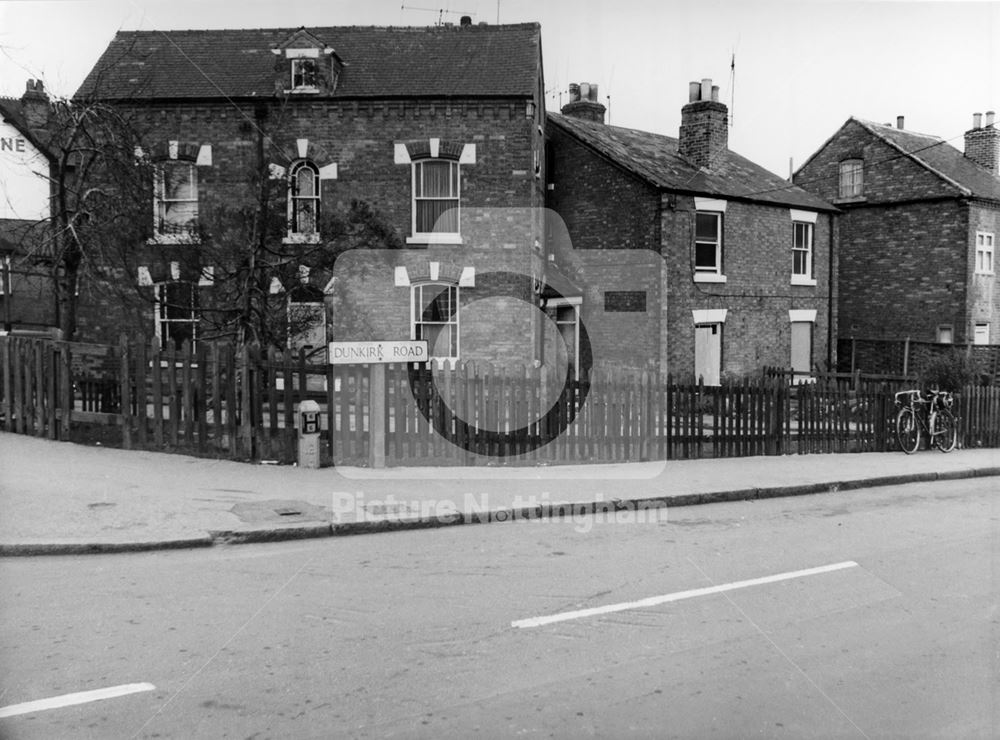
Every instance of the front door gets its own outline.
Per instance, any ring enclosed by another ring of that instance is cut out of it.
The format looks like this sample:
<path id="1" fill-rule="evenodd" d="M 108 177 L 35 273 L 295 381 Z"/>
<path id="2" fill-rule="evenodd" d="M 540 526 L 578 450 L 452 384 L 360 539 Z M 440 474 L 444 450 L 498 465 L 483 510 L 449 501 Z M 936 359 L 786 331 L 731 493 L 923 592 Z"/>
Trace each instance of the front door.
<path id="1" fill-rule="evenodd" d="M 695 378 L 701 377 L 705 385 L 717 386 L 721 383 L 722 324 L 718 323 L 695 325 Z"/>

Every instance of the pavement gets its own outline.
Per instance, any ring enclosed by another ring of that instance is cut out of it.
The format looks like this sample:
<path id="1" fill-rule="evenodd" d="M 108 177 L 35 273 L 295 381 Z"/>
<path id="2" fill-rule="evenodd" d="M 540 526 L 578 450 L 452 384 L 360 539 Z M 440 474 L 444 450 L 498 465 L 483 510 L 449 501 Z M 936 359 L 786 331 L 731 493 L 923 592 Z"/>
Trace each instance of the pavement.
<path id="1" fill-rule="evenodd" d="M 0 556 L 126 552 L 360 534 L 558 516 L 604 515 L 626 522 L 641 516 L 666 516 L 670 507 L 849 490 L 906 483 L 1000 475 L 1000 449 L 957 450 L 947 454 L 927 449 L 910 456 L 897 452 L 686 460 L 606 465 L 391 468 L 383 470 L 344 467 L 315 469 L 234 462 L 163 453 L 84 446 L 0 432 Z"/>

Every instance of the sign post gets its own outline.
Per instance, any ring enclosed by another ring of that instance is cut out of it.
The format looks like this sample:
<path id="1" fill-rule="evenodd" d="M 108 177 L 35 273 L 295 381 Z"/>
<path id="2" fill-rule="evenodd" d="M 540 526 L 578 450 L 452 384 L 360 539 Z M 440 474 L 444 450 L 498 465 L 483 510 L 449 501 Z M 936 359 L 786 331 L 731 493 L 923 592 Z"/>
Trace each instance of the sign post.
<path id="1" fill-rule="evenodd" d="M 398 341 L 381 341 L 330 342 L 328 350 L 329 363 L 334 365 L 355 364 L 371 364 L 369 386 L 369 465 L 374 469 L 385 468 L 385 450 L 386 384 L 385 365 L 391 363 L 427 362 L 428 358 L 428 349 L 426 340 Z"/>

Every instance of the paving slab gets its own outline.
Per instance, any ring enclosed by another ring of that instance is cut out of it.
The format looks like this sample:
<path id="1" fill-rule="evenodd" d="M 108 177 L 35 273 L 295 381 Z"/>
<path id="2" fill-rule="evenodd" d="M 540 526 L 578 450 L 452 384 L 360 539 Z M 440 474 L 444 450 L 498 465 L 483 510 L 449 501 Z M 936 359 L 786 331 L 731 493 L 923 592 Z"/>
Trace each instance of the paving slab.
<path id="1" fill-rule="evenodd" d="M 895 452 L 688 460 L 607 465 L 496 466 L 465 468 L 305 468 L 243 463 L 163 453 L 84 446 L 0 432 L 0 554 L 13 555 L 133 551 L 354 534 L 545 516 L 621 511 L 822 492 L 941 479 L 1000 474 L 1000 450 L 925 451 L 909 456 Z"/>

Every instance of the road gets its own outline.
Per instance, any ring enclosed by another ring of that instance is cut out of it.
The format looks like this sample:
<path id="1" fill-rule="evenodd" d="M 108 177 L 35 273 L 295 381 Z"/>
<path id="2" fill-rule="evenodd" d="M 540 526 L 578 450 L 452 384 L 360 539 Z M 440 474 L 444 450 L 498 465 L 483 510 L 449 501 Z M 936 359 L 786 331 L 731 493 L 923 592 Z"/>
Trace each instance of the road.
<path id="1" fill-rule="evenodd" d="M 647 737 L 865 737 L 1000 737 L 1000 512 L 996 478 L 673 509 L 659 522 L 568 521 L 507 523 L 289 543 L 146 554 L 1 559 L 0 738 L 16 738 Z M 53 707 L 56 697 L 101 689 L 113 690 L 106 699 L 87 695 L 71 706 Z M 573 613 L 604 606 L 601 614 Z M 556 614 L 561 621 L 535 624 Z"/>

